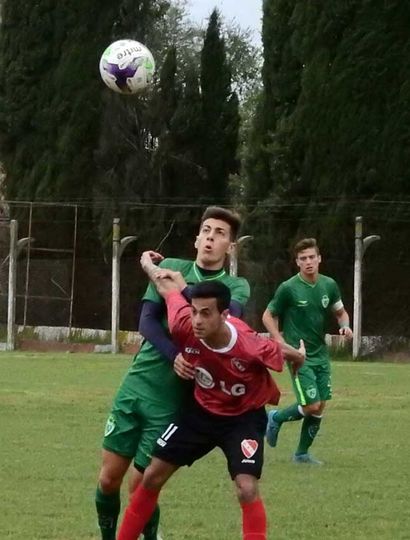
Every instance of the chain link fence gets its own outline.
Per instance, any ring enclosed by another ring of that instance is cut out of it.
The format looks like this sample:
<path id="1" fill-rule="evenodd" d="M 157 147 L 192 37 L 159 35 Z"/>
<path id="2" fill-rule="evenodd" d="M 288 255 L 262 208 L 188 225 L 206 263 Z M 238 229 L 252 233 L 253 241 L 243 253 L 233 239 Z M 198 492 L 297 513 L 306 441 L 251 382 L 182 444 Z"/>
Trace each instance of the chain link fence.
<path id="1" fill-rule="evenodd" d="M 26 326 L 59 326 L 81 328 L 111 329 L 112 218 L 121 217 L 121 236 L 135 235 L 136 239 L 125 250 L 121 259 L 120 326 L 121 330 L 137 330 L 141 296 L 148 282 L 138 265 L 138 256 L 145 249 L 158 249 L 167 257 L 195 258 L 194 242 L 204 205 L 149 205 L 125 203 L 116 209 L 107 204 L 92 207 L 86 204 L 7 203 L 2 202 L 0 225 L 0 327 L 3 332 L 7 321 L 9 218 L 18 219 L 20 239 L 27 238 L 27 243 L 18 256 L 17 276 L 16 324 Z M 252 293 L 246 314 L 247 320 L 261 331 L 261 315 L 279 283 L 296 271 L 288 248 L 294 240 L 303 236 L 316 236 L 322 249 L 323 261 L 321 271 L 334 277 L 340 284 L 347 309 L 353 314 L 354 224 L 357 208 L 345 215 L 342 229 L 339 221 L 333 222 L 326 210 L 308 209 L 305 218 L 294 227 L 294 210 L 286 212 L 269 206 L 262 212 L 249 212 L 241 234 L 252 235 L 238 250 L 238 273 L 250 281 Z M 366 252 L 363 279 L 363 334 L 410 336 L 410 318 L 408 307 L 410 301 L 408 243 L 410 239 L 410 203 L 407 212 L 389 216 L 389 220 L 381 219 L 377 211 L 363 213 L 363 234 L 379 234 L 382 239 Z"/>

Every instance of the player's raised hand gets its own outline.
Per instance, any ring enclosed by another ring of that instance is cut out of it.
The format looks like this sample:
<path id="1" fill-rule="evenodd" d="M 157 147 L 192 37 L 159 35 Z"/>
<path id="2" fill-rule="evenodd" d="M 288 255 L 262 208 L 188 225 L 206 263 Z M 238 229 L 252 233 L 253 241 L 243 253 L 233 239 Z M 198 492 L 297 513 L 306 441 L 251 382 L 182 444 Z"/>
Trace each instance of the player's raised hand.
<path id="1" fill-rule="evenodd" d="M 148 261 L 148 256 L 151 262 L 157 264 L 163 260 L 164 260 L 164 257 L 158 252 L 150 250 L 148 250 L 143 252 L 140 259 L 140 263 L 142 264 L 144 259 L 144 261 Z"/>
<path id="2" fill-rule="evenodd" d="M 186 360 L 184 359 L 183 354 L 179 353 L 175 358 L 174 363 L 174 369 L 178 376 L 186 380 L 190 380 L 194 379 L 195 375 L 195 370 L 191 364 Z"/>
<path id="3" fill-rule="evenodd" d="M 160 268 L 152 261 L 159 261 L 163 260 L 163 256 L 156 252 L 148 250 L 143 252 L 140 258 L 140 263 L 143 270 L 148 276 L 152 280 L 154 280 L 160 271 Z"/>
<path id="4" fill-rule="evenodd" d="M 163 280 L 167 279 L 171 281 L 175 288 L 179 290 L 183 290 L 187 285 L 184 278 L 181 273 L 182 272 L 177 271 L 173 271 L 169 269 L 158 269 L 155 278 L 157 284 L 159 280 Z"/>

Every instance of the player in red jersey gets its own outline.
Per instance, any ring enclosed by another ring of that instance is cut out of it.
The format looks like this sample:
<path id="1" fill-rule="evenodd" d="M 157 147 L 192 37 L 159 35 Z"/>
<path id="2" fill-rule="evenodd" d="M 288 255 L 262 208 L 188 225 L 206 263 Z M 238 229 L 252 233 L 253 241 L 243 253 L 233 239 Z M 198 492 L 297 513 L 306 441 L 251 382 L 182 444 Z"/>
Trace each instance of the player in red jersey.
<path id="1" fill-rule="evenodd" d="M 190 305 L 180 292 L 186 285 L 180 273 L 158 269 L 150 260 L 156 256 L 153 252 L 145 252 L 140 262 L 166 301 L 169 327 L 174 340 L 180 344 L 184 359 L 175 362 L 175 370 L 183 379 L 195 378 L 194 401 L 165 431 L 157 441 L 151 464 L 145 471 L 142 482 L 133 495 L 125 513 L 117 540 L 137 540 L 155 507 L 162 487 L 179 467 L 191 464 L 219 446 L 227 458 L 229 472 L 235 483 L 243 517 L 242 526 L 243 540 L 266 540 L 267 530 L 265 508 L 257 490 L 263 463 L 263 445 L 266 422 L 265 403 L 278 403 L 280 393 L 267 368 L 282 372 L 284 357 L 298 367 L 303 363 L 305 355 L 303 342 L 298 350 L 270 339 L 261 337 L 242 321 L 228 315 L 231 291 L 219 281 L 206 281 L 193 286 Z"/>

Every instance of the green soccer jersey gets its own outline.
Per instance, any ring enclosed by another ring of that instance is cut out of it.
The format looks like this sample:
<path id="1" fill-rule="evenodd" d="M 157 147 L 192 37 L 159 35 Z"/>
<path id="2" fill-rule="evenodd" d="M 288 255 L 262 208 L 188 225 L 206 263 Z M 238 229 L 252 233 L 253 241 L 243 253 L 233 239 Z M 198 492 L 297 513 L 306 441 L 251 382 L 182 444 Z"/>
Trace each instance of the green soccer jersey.
<path id="1" fill-rule="evenodd" d="M 317 281 L 313 284 L 306 281 L 298 274 L 297 274 L 279 286 L 267 308 L 273 316 L 278 316 L 285 341 L 298 349 L 300 339 L 304 340 L 306 351 L 306 361 L 311 365 L 317 365 L 329 361 L 329 356 L 325 340 L 326 329 L 330 313 L 343 307 L 338 286 L 332 278 L 319 274 Z"/>
<path id="2" fill-rule="evenodd" d="M 172 405 L 181 400 L 183 392 L 183 386 L 180 379 L 174 371 L 172 362 L 165 357 L 148 341 L 144 341 L 132 364 L 124 382 L 126 386 L 133 388 L 133 394 L 144 400 L 149 400 L 153 403 L 163 403 L 167 401 Z M 159 264 L 159 267 L 181 272 L 188 285 L 193 284 L 209 279 L 221 281 L 230 288 L 232 299 L 244 305 L 250 296 L 250 286 L 245 278 L 230 276 L 224 269 L 217 273 L 207 274 L 201 271 L 194 261 L 175 259 L 166 259 Z M 167 328 L 165 304 L 154 285 L 150 283 L 142 299 L 164 304 L 164 313 L 163 326 Z"/>

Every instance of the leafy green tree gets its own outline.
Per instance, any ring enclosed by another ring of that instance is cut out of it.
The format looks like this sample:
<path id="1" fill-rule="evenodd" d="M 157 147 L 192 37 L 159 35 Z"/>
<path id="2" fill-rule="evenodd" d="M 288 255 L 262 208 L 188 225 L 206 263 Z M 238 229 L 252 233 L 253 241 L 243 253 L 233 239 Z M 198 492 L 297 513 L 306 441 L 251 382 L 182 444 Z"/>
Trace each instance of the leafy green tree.
<path id="1" fill-rule="evenodd" d="M 96 169 L 93 158 L 100 132 L 101 113 L 108 105 L 102 101 L 105 91 L 98 72 L 99 57 L 110 41 L 122 37 L 138 37 L 142 41 L 148 42 L 148 33 L 153 28 L 152 19 L 163 15 L 168 6 L 166 1 L 124 0 L 116 5 L 107 1 L 85 0 L 82 4 L 72 0 L 58 3 L 44 0 L 34 3 L 6 0 L 3 4 L 0 40 L 1 76 L 0 100 L 2 104 L 0 111 L 0 133 L 2 144 L 1 158 L 7 172 L 7 197 L 34 200 L 90 200 L 95 186 Z"/>

